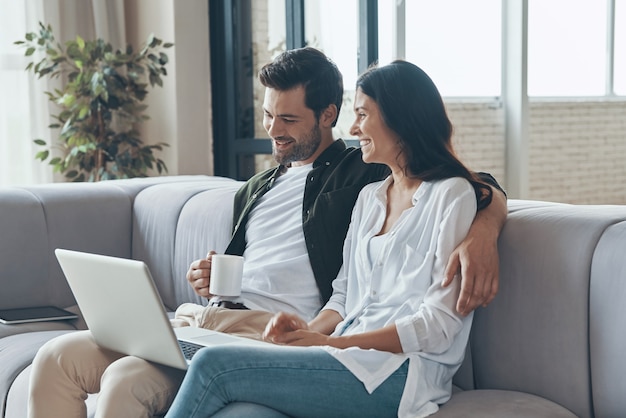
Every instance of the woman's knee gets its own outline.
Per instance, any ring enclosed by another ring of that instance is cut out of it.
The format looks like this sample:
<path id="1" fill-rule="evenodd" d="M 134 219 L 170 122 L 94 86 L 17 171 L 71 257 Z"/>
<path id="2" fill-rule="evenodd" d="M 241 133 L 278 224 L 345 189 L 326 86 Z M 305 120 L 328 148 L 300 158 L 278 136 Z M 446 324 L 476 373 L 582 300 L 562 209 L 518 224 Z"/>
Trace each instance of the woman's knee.
<path id="1" fill-rule="evenodd" d="M 205 375 L 210 376 L 219 373 L 227 372 L 231 367 L 240 368 L 242 364 L 248 362 L 251 357 L 249 353 L 250 347 L 229 346 L 213 346 L 203 348 L 196 353 L 193 358 L 188 373 L 200 372 Z"/>
<path id="2" fill-rule="evenodd" d="M 248 353 L 249 348 L 245 347 L 229 346 L 213 346 L 211 347 L 206 347 L 196 352 L 187 371 L 185 379 L 190 382 L 195 386 L 207 387 L 217 380 L 227 378 L 232 372 L 247 368 L 253 357 Z"/>

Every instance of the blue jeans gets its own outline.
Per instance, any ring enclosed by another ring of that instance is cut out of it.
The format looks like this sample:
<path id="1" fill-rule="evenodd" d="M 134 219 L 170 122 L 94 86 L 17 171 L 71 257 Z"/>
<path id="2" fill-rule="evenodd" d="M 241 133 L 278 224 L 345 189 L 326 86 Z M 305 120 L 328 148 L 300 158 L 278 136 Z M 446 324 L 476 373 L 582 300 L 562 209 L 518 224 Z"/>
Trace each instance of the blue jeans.
<path id="1" fill-rule="evenodd" d="M 165 418 L 203 418 L 215 416 L 222 417 L 288 417 L 396 417 L 408 370 L 408 361 L 398 369 L 370 395 L 363 384 L 339 362 L 325 351 L 315 347 L 295 347 L 273 346 L 263 347 L 224 346 L 205 348 L 196 353 L 175 400 Z"/>

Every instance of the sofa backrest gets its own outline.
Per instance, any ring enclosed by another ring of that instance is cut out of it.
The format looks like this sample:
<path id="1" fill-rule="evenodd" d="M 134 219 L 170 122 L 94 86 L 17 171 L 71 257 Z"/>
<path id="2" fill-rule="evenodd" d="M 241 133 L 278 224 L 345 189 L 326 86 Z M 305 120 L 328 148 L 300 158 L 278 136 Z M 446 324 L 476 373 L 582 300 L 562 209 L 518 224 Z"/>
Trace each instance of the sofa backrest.
<path id="1" fill-rule="evenodd" d="M 129 258 L 132 218 L 132 201 L 123 189 L 102 183 L 98 184 L 60 184 L 23 188 L 7 188 L 0 190 L 0 266 L 3 287 L 0 293 L 0 306 L 6 309 L 17 307 L 45 305 L 49 304 L 63 307 L 73 305 L 74 300 L 54 254 L 54 248 L 67 248 Z"/>
<path id="2" fill-rule="evenodd" d="M 155 184 L 180 182 L 199 183 L 207 181 L 208 176 L 168 176 L 137 179 L 108 181 L 96 183 L 61 183 L 24 187 L 0 187 L 0 283 L 2 287 L 0 294 L 0 308 L 7 309 L 18 307 L 37 306 L 49 304 L 64 307 L 74 305 L 75 301 L 54 254 L 55 248 L 65 248 L 127 258 L 132 256 L 131 250 L 133 218 L 133 201 L 137 193 Z"/>
<path id="3" fill-rule="evenodd" d="M 626 220 L 608 227 L 600 239 L 593 257 L 591 268 L 590 303 L 589 319 L 590 323 L 590 356 L 592 391 L 594 402 L 595 417 L 621 417 L 626 415 L 626 398 L 623 387 L 623 382 L 626 375 L 626 229 Z"/>
<path id="4" fill-rule="evenodd" d="M 171 311 L 184 302 L 192 302 L 206 305 L 207 301 L 197 296 L 186 281 L 187 270 L 193 261 L 205 257 L 210 249 L 222 253 L 228 244 L 232 230 L 233 198 L 242 183 L 226 178 L 214 177 L 206 181 L 194 183 L 162 184 L 147 188 L 137 195 L 134 206 L 132 252 L 132 258 L 142 260 L 147 263 L 164 304 Z"/>
<path id="5" fill-rule="evenodd" d="M 620 325 L 617 309 L 624 313 L 623 304 L 603 302 L 605 294 L 617 288 L 623 292 L 626 287 L 623 273 L 621 285 L 609 290 L 598 284 L 601 276 L 605 276 L 614 269 L 612 262 L 605 259 L 619 254 L 626 255 L 622 240 L 620 252 L 615 245 L 620 237 L 608 237 L 609 233 L 622 236 L 623 229 L 617 230 L 616 225 L 626 218 L 626 207 L 596 206 L 582 206 L 514 200 L 509 202 L 509 217 L 499 240 L 500 262 L 500 290 L 495 300 L 487 308 L 476 311 L 471 338 L 471 358 L 475 388 L 514 390 L 539 395 L 564 406 L 580 417 L 594 417 L 592 397 L 592 374 L 600 373 L 605 381 L 614 381 L 625 374 L 615 374 L 610 368 L 615 360 L 624 364 L 621 356 L 599 357 L 606 353 L 604 341 L 620 342 L 623 354 L 625 331 L 605 337 L 608 330 Z M 600 288 L 594 296 L 597 300 L 590 319 L 590 285 L 592 289 Z M 593 373 L 589 361 L 591 355 L 596 367 L 600 364 L 608 367 Z M 592 275 L 592 259 L 597 272 Z M 604 325 L 602 331 L 597 328 L 599 322 Z"/>

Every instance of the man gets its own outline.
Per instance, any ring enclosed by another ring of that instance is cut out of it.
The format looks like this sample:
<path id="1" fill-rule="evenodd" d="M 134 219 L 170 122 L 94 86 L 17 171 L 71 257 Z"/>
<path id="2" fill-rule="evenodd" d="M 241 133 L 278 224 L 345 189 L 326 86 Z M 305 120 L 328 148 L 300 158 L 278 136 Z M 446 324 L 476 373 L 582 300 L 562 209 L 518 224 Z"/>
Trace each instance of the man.
<path id="1" fill-rule="evenodd" d="M 178 309 L 177 317 L 197 325 L 252 337 L 260 336 L 273 313 L 283 311 L 297 313 L 305 319 L 311 319 L 332 294 L 332 283 L 341 265 L 343 243 L 356 197 L 363 186 L 389 175 L 384 166 L 364 164 L 359 149 L 346 148 L 344 141 L 333 139 L 332 130 L 340 111 L 343 93 L 342 77 L 336 66 L 322 53 L 311 47 L 285 52 L 261 70 L 259 77 L 266 89 L 263 107 L 265 128 L 272 140 L 274 157 L 280 166 L 254 176 L 237 193 L 234 204 L 235 227 L 227 253 L 244 255 L 245 259 L 241 299 L 235 302 L 212 298 L 209 308 L 184 305 Z M 166 412 L 184 375 L 180 371 L 102 349 L 96 345 L 88 331 L 61 336 L 47 343 L 36 356 L 31 377 L 29 412 L 31 418 L 56 416 L 85 417 L 84 399 L 88 393 L 100 392 L 97 417 L 149 417 Z M 468 313 L 478 305 L 489 303 L 497 290 L 497 237 L 506 217 L 506 199 L 498 191 L 489 207 L 478 214 L 467 238 L 453 254 L 447 268 L 445 283 L 452 281 L 460 269 L 464 287 L 457 306 L 460 313 Z M 186 277 L 198 295 L 209 298 L 210 256 L 192 263 Z"/>

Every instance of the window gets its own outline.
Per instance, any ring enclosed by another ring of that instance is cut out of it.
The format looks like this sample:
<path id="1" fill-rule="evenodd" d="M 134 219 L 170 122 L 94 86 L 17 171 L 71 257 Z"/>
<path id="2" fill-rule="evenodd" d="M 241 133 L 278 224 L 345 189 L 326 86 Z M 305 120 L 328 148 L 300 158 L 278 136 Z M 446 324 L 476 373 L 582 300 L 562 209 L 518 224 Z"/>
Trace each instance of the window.
<path id="1" fill-rule="evenodd" d="M 284 49 L 309 45 L 318 47 L 336 62 L 344 77 L 345 97 L 335 135 L 348 139 L 355 82 L 360 69 L 373 60 L 386 63 L 396 58 L 404 58 L 423 68 L 433 79 L 445 98 L 501 96 L 502 72 L 502 40 L 507 28 L 502 25 L 502 0 L 210 0 L 211 16 L 217 16 L 211 30 L 212 75 L 214 94 L 214 131 L 216 139 L 216 174 L 244 179 L 273 163 L 270 157 L 271 147 L 261 123 L 260 111 L 263 93 L 256 79 L 258 69 Z M 626 95 L 626 18 L 626 0 L 528 0 L 528 93 L 533 96 L 585 96 Z M 249 110 L 243 118 L 241 108 L 253 108 L 254 130 L 240 129 L 241 120 L 248 120 Z M 246 41 L 251 45 L 253 62 L 251 66 Z M 245 98 L 245 91 L 253 92 L 254 98 Z M 606 70 L 612 62 L 614 71 Z M 222 55 L 212 55 L 221 49 Z M 237 23 L 225 25 L 221 21 Z"/>
<path id="2" fill-rule="evenodd" d="M 598 0 L 529 0 L 528 23 L 528 95 L 533 96 L 595 96 L 604 95 L 605 89 L 607 16 L 606 2 L 598 2 Z"/>
<path id="3" fill-rule="evenodd" d="M 307 45 L 320 49 L 331 59 L 335 62 L 343 76 L 344 90 L 344 100 L 337 124 L 334 130 L 335 137 L 344 138 L 349 138 L 349 129 L 355 119 L 352 108 L 355 92 L 355 87 L 358 74 L 358 2 L 354 0 L 307 0 L 305 4 L 305 41 Z"/>
<path id="4" fill-rule="evenodd" d="M 260 1 L 252 2 L 252 38 L 254 55 L 254 59 L 252 79 L 254 90 L 255 138 L 267 138 L 267 134 L 262 124 L 262 114 L 261 110 L 264 97 L 264 88 L 258 81 L 256 76 L 259 70 L 265 65 L 286 49 L 286 30 L 285 23 L 286 19 L 285 0 L 267 0 L 266 3 Z"/>
<path id="5" fill-rule="evenodd" d="M 615 6 L 615 26 L 614 59 L 614 93 L 622 96 L 626 96 L 626 0 L 617 0 Z"/>
<path id="6" fill-rule="evenodd" d="M 501 87 L 501 0 L 472 0 L 404 1 L 406 10 L 397 12 L 393 9 L 400 6 L 396 0 L 379 0 L 379 40 L 380 62 L 388 62 L 397 57 L 394 45 L 400 45 L 404 52 L 404 58 L 420 67 L 431 76 L 443 96 L 499 96 Z M 394 16 L 405 17 L 404 25 L 394 23 Z M 402 36 L 405 29 L 404 40 L 393 38 Z M 400 33 L 394 32 L 393 28 L 400 28 Z"/>
<path id="7" fill-rule="evenodd" d="M 51 170 L 47 169 L 46 165 L 35 159 L 36 147 L 33 143 L 33 139 L 45 137 L 48 133 L 47 124 L 42 122 L 47 100 L 41 91 L 45 89 L 43 82 L 34 80 L 32 74 L 25 71 L 28 60 L 24 55 L 24 50 L 13 44 L 16 40 L 23 39 L 27 31 L 36 29 L 26 27 L 26 6 L 21 2 L 5 2 L 0 16 L 0 90 L 2 94 L 0 98 L 0 185 L 21 185 L 37 183 L 51 179 Z M 37 89 L 32 88 L 37 85 Z"/>

